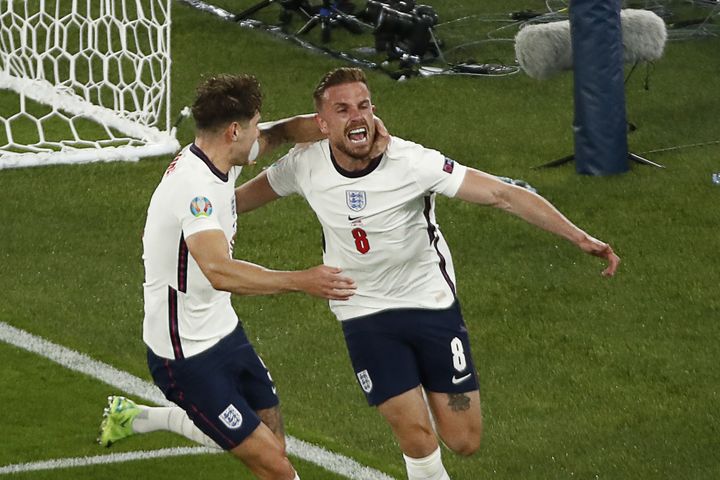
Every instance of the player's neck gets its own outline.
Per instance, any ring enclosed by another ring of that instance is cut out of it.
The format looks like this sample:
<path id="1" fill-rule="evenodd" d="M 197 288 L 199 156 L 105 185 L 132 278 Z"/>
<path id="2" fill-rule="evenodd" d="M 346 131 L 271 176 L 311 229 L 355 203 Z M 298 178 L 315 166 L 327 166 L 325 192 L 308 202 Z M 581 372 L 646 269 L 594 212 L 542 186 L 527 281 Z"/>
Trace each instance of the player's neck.
<path id="1" fill-rule="evenodd" d="M 368 158 L 360 159 L 353 157 L 330 145 L 331 153 L 334 160 L 337 165 L 344 170 L 350 172 L 360 171 L 368 167 L 373 160 L 372 158 Z"/>
<path id="2" fill-rule="evenodd" d="M 218 170 L 225 174 L 229 172 L 233 164 L 227 154 L 227 149 L 222 146 L 218 142 L 214 142 L 202 137 L 196 137 L 194 141 L 195 145 L 202 151 Z"/>

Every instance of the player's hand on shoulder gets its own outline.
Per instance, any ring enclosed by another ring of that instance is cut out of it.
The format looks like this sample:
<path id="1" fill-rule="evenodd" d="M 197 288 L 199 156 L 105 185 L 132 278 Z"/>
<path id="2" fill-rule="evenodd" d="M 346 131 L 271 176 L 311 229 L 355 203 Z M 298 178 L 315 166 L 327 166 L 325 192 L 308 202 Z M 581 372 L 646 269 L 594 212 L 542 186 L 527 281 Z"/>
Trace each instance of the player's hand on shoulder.
<path id="1" fill-rule="evenodd" d="M 374 158 L 385 153 L 391 139 L 390 135 L 382 120 L 378 117 L 374 115 L 375 129 L 375 137 L 369 156 L 370 158 Z"/>
<path id="2" fill-rule="evenodd" d="M 303 280 L 302 290 L 311 295 L 332 300 L 347 300 L 355 293 L 356 285 L 352 279 L 346 276 L 342 275 L 342 269 L 325 265 L 321 265 L 302 271 Z"/>

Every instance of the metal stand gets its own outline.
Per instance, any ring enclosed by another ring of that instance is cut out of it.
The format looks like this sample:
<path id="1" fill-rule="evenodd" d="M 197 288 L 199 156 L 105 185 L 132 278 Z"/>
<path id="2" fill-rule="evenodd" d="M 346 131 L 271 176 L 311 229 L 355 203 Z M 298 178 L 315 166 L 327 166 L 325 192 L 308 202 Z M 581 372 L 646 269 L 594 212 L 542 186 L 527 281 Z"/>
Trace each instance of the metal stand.
<path id="1" fill-rule="evenodd" d="M 276 0 L 265 0 L 258 3 L 235 15 L 235 20 L 238 21 L 246 19 L 258 11 L 272 4 Z"/>
<path id="2" fill-rule="evenodd" d="M 331 2 L 331 0 L 323 0 L 323 3 L 318 12 L 309 19 L 306 24 L 298 30 L 297 34 L 301 35 L 308 32 L 318 25 L 321 25 L 321 39 L 323 43 L 328 43 L 331 38 L 331 29 L 336 26 L 339 25 L 351 32 L 357 34 L 363 32 L 363 24 L 352 16 L 344 13 L 336 7 L 336 2 Z"/>
<path id="3" fill-rule="evenodd" d="M 532 168 L 535 169 L 553 167 L 559 166 L 574 160 L 574 154 L 572 154 Z M 629 152 L 628 155 L 628 159 L 636 162 L 637 163 L 652 166 L 659 168 L 666 168 L 662 165 L 654 162 L 644 158 L 636 154 Z"/>
<path id="4" fill-rule="evenodd" d="M 312 16 L 308 13 L 310 10 L 310 6 L 308 5 L 306 0 L 264 0 L 235 15 L 234 20 L 238 22 L 245 20 L 260 10 L 274 3 L 279 3 L 283 9 L 279 17 L 280 21 L 283 26 L 286 26 L 290 23 L 292 16 L 291 10 L 295 10 L 301 12 L 307 17 Z"/>

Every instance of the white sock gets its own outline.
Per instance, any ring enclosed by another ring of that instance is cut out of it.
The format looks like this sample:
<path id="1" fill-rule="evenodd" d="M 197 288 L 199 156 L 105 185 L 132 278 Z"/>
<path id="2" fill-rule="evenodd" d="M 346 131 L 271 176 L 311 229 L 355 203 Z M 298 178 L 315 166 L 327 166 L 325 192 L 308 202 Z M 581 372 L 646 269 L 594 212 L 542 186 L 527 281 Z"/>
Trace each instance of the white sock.
<path id="1" fill-rule="evenodd" d="M 297 471 L 296 474 L 293 480 L 300 480 L 300 478 L 298 474 L 297 475 Z"/>
<path id="2" fill-rule="evenodd" d="M 209 437 L 202 432 L 189 418 L 184 410 L 179 407 L 150 407 L 142 405 L 137 406 L 142 410 L 135 418 L 132 425 L 133 431 L 141 434 L 161 430 L 168 431 L 182 435 L 190 440 L 205 446 L 213 448 L 221 448 Z"/>
<path id="3" fill-rule="evenodd" d="M 440 446 L 435 451 L 426 457 L 422 458 L 413 458 L 403 454 L 406 465 L 408 480 L 451 480 L 442 463 Z"/>

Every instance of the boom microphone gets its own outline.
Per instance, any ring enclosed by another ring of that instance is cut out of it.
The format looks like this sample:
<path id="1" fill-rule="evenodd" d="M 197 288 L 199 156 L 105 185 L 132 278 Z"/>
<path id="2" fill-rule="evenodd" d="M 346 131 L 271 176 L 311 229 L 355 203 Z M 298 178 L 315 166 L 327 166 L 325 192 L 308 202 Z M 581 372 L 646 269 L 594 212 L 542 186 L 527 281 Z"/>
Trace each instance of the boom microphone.
<path id="1" fill-rule="evenodd" d="M 522 69 L 532 78 L 545 79 L 558 72 L 572 68 L 572 48 L 569 20 L 543 24 L 527 25 L 516 35 L 515 42 L 516 56 Z M 621 13 L 621 21 L 624 52 L 624 61 L 628 63 L 657 60 L 661 57 L 667 37 L 665 23 L 660 17 L 651 11 L 634 9 L 623 9 Z"/>

